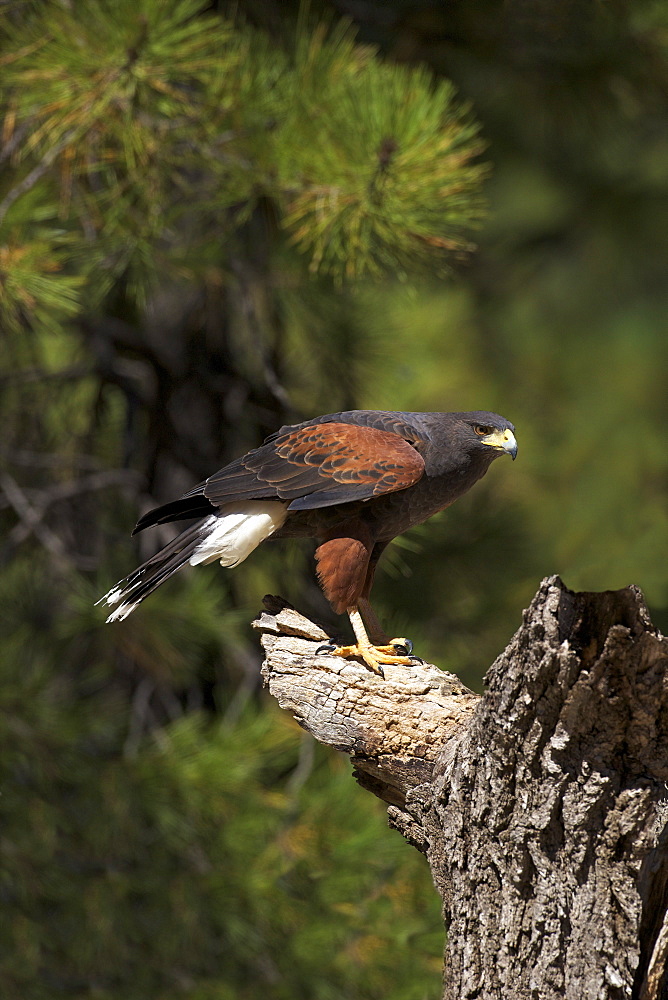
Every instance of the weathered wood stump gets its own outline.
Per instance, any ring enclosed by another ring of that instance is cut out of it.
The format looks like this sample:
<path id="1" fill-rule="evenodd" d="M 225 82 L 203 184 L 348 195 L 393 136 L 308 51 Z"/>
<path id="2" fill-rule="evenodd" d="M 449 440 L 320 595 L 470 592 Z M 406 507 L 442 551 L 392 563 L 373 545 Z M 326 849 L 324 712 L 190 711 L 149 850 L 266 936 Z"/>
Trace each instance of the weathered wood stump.
<path id="1" fill-rule="evenodd" d="M 509 646 L 489 669 L 482 698 L 469 690 L 454 676 L 428 664 L 387 668 L 384 681 L 357 662 L 314 652 L 327 634 L 292 609 L 275 604 L 256 623 L 267 655 L 262 672 L 273 696 L 319 741 L 350 754 L 358 782 L 388 803 L 389 822 L 427 857 L 443 905 L 448 932 L 444 979 L 446 1000 L 622 1000 L 668 999 L 668 641 L 653 628 L 638 588 L 602 593 L 572 593 L 555 577 L 544 580 Z"/>

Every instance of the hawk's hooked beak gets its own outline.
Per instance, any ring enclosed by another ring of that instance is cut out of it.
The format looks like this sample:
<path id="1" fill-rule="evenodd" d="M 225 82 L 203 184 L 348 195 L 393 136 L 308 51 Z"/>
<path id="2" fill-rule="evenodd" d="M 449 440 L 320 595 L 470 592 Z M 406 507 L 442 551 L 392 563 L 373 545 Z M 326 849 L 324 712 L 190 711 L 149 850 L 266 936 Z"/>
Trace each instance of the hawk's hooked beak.
<path id="1" fill-rule="evenodd" d="M 491 433 L 485 436 L 480 439 L 483 443 L 497 450 L 505 452 L 509 454 L 514 461 L 516 457 L 518 449 L 516 438 L 512 431 L 508 428 L 501 430 L 496 429 Z"/>

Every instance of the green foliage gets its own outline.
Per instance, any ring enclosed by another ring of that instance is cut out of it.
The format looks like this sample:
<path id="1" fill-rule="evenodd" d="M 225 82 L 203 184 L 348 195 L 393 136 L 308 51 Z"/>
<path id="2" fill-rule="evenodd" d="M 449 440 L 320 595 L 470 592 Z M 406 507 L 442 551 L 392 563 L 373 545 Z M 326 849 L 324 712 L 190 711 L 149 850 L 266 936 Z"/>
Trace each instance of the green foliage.
<path id="1" fill-rule="evenodd" d="M 3 842 L 2 895 L 15 914 L 7 928 L 0 969 L 3 997 L 13 1000 L 54 996 L 128 998 L 199 996 L 255 997 L 265 991 L 277 998 L 366 996 L 434 996 L 442 933 L 435 896 L 422 894 L 428 877 L 425 864 L 386 830 L 381 808 L 372 809 L 366 795 L 352 786 L 347 762 L 318 754 L 309 766 L 312 745 L 278 709 L 249 714 L 233 726 L 192 714 L 161 729 L 155 738 L 121 755 L 126 726 L 121 698 L 111 699 L 99 672 L 53 675 L 50 651 L 31 626 L 23 636 L 11 629 L 9 638 L 22 652 L 7 661 L 0 688 L 0 744 Z M 388 940 L 403 942 L 401 957 L 389 953 Z"/>
<path id="2" fill-rule="evenodd" d="M 36 201 L 43 217 L 57 200 L 57 218 L 70 234 L 68 263 L 75 275 L 88 281 L 88 301 L 99 302 L 119 276 L 129 273 L 132 294 L 142 303 L 157 274 L 169 268 L 175 278 L 220 264 L 211 241 L 235 230 L 260 197 L 273 198 L 294 243 L 311 257 L 312 267 L 340 276 L 407 269 L 420 259 L 437 267 L 445 252 L 468 246 L 462 234 L 480 215 L 479 187 L 484 171 L 469 162 L 481 149 L 476 126 L 453 103 L 451 85 L 434 82 L 427 70 L 383 65 L 369 49 L 356 45 L 349 31 L 300 35 L 293 64 L 261 34 L 242 29 L 219 16 L 202 13 L 202 0 L 125 0 L 117 4 L 38 4 L 8 29 L 4 44 L 4 134 L 16 173 L 0 202 L 0 216 L 22 221 L 21 239 L 31 245 Z M 15 289 L 25 272 L 26 255 L 4 255 L 4 291 L 10 316 L 22 305 L 27 323 L 40 306 L 44 311 L 56 304 L 46 291 L 33 302 Z M 53 267 L 50 261 L 33 253 L 34 284 Z M 31 211 L 26 214 L 18 203 L 31 191 Z"/>
<path id="3" fill-rule="evenodd" d="M 174 227 L 204 199 L 192 176 L 218 160 L 216 151 L 232 105 L 244 99 L 237 82 L 231 83 L 246 54 L 247 42 L 220 17 L 202 16 L 200 0 L 144 0 L 140 3 L 78 4 L 75 10 L 59 4 L 39 4 L 9 32 L 5 44 L 5 131 L 21 181 L 7 192 L 0 210 L 9 208 L 24 187 L 36 185 L 43 200 L 58 195 L 58 217 L 71 229 L 70 266 L 92 282 L 92 295 L 98 299 L 109 290 L 112 279 L 133 268 L 135 293 L 140 297 L 174 242 Z M 224 193 L 222 169 L 203 186 L 209 197 L 211 182 Z M 237 170 L 233 182 L 238 197 L 240 179 Z"/>
<path id="4" fill-rule="evenodd" d="M 16 229 L 8 233 L 4 245 L 0 247 L 0 285 L 2 292 L 0 311 L 5 328 L 12 333 L 22 332 L 29 323 L 35 327 L 57 330 L 62 323 L 76 314 L 80 309 L 79 292 L 84 280 L 81 276 L 62 274 L 64 259 L 67 255 L 65 242 L 58 231 L 40 228 L 32 239 L 22 241 Z"/>
<path id="5" fill-rule="evenodd" d="M 469 247 L 460 234 L 480 217 L 481 208 L 477 193 L 486 169 L 470 161 L 482 148 L 475 125 L 453 101 L 454 88 L 447 82 L 435 83 L 431 74 L 424 69 L 407 68 L 378 61 L 371 50 L 358 48 L 349 32 L 339 31 L 327 40 L 322 29 L 309 37 L 302 37 L 297 48 L 285 129 L 294 141 L 277 143 L 278 178 L 289 194 L 284 222 L 297 246 L 311 254 L 311 269 L 352 278 L 362 275 L 415 271 L 421 261 L 438 270 L 437 250 L 459 251 Z M 303 179 L 299 191 L 291 192 L 296 178 Z"/>
<path id="6" fill-rule="evenodd" d="M 197 97 L 232 68 L 225 61 L 229 32 L 219 18 L 196 17 L 204 5 L 198 0 L 176 0 L 166 5 L 147 0 L 139 4 L 123 0 L 113 4 L 82 4 L 76 14 L 65 5 L 53 4 L 36 8 L 36 13 L 8 35 L 6 86 L 11 90 L 10 107 L 16 128 L 29 121 L 32 129 L 20 146 L 23 155 L 48 152 L 56 148 L 63 164 L 69 161 L 72 173 L 105 177 L 105 168 L 128 175 L 151 162 L 156 141 L 167 136 L 169 125 L 182 125 L 202 111 Z"/>

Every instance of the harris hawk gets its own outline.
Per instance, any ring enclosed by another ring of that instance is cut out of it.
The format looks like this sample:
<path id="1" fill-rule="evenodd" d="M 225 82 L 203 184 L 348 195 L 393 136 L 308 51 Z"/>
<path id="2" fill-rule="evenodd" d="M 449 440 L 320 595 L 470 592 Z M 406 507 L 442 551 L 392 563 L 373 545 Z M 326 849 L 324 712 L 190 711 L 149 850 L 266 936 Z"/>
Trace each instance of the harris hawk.
<path id="1" fill-rule="evenodd" d="M 318 580 L 335 613 L 348 613 L 357 645 L 323 647 L 340 656 L 359 656 L 371 670 L 382 675 L 382 663 L 409 664 L 412 645 L 402 638 L 388 641 L 369 601 L 376 565 L 383 550 L 393 538 L 451 505 L 485 474 L 493 459 L 505 453 L 515 458 L 518 450 L 512 423 L 497 414 L 483 411 L 446 413 L 355 410 L 329 414 L 279 429 L 255 449 L 224 467 L 181 497 L 147 512 L 139 519 L 133 534 L 152 525 L 187 519 L 196 519 L 186 529 L 100 599 L 115 608 L 106 621 L 123 620 L 152 592 L 186 564 L 197 565 L 218 561 L 225 567 L 236 567 L 266 538 L 312 537 L 319 543 L 315 553 Z"/>

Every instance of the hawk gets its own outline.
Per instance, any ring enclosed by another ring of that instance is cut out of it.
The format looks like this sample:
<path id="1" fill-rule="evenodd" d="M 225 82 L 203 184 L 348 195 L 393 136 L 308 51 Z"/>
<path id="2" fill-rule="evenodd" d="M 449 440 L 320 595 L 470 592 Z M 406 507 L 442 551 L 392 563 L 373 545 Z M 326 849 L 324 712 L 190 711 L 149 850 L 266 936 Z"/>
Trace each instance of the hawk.
<path id="1" fill-rule="evenodd" d="M 327 650 L 341 656 L 359 656 L 370 669 L 382 675 L 382 664 L 410 664 L 411 643 L 404 639 L 388 640 L 369 602 L 378 557 L 392 539 L 454 503 L 484 475 L 495 458 L 505 453 L 515 459 L 518 450 L 513 425 L 501 415 L 484 411 L 446 413 L 354 410 L 320 416 L 299 424 L 285 426 L 267 438 L 262 445 L 224 467 L 181 497 L 147 512 L 139 519 L 133 534 L 155 524 L 194 518 L 194 522 L 162 549 L 114 587 L 101 599 L 114 608 L 107 621 L 121 620 L 131 613 L 147 596 L 186 564 L 193 566 L 219 561 L 223 567 L 236 567 L 266 538 L 312 537 L 318 541 L 315 557 L 319 584 L 336 614 L 348 613 L 357 643 L 353 646 L 326 646 Z"/>

